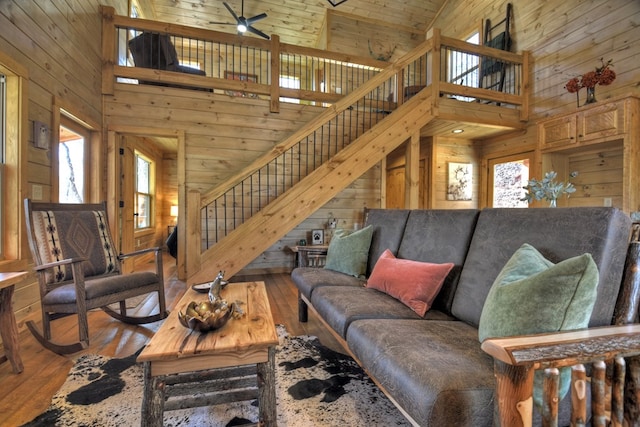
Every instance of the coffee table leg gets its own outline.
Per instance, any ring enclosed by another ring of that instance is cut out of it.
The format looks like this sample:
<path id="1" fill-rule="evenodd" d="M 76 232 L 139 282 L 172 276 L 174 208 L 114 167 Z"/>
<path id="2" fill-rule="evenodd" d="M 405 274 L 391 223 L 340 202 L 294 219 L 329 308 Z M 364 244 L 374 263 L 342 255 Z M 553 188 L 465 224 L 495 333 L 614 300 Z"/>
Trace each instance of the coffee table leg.
<path id="1" fill-rule="evenodd" d="M 269 427 L 277 425 L 276 397 L 275 386 L 275 347 L 271 346 L 268 352 L 268 361 L 264 363 L 257 363 L 258 390 L 259 416 L 259 425 Z"/>
<path id="2" fill-rule="evenodd" d="M 163 417 L 165 398 L 164 392 L 165 384 L 163 378 L 151 376 L 151 362 L 144 362 L 144 386 L 142 407 L 141 414 L 141 427 L 163 427 Z"/>

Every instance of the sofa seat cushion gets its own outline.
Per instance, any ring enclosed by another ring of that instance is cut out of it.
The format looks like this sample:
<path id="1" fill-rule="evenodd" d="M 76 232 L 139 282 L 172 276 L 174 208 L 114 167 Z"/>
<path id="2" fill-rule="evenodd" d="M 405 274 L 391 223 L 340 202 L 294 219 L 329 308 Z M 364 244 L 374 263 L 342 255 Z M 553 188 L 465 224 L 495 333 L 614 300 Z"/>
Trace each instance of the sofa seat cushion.
<path id="1" fill-rule="evenodd" d="M 313 290 L 325 286 L 334 286 L 363 287 L 365 283 L 364 279 L 357 278 L 343 273 L 327 269 L 307 267 L 300 267 L 294 269 L 291 274 L 291 278 L 296 285 L 301 294 L 310 300 Z"/>
<path id="2" fill-rule="evenodd" d="M 492 425 L 495 381 L 492 358 L 481 350 L 477 340 L 477 329 L 463 322 L 453 321 L 394 319 L 389 320 L 371 319 L 353 321 L 347 331 L 347 343 L 349 348 L 362 365 L 411 417 L 421 426 L 436 426 L 479 427 Z"/>
<path id="3" fill-rule="evenodd" d="M 342 287 L 332 287 L 327 286 L 317 289 L 312 293 L 311 303 L 320 316 L 341 336 L 345 338 L 349 326 L 353 321 L 361 319 L 422 319 L 413 310 L 398 300 L 382 292 L 370 288 Z M 436 310 L 429 310 L 426 315 L 425 319 L 454 320 L 449 316 Z"/>

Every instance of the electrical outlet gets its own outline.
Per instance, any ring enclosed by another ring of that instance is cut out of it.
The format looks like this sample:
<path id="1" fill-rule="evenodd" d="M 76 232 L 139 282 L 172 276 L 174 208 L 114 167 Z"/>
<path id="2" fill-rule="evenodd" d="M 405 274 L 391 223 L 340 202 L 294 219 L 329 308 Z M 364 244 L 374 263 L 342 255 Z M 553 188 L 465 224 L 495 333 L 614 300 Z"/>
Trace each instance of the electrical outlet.
<path id="1" fill-rule="evenodd" d="M 612 205 L 612 198 L 607 197 L 605 198 L 604 199 L 604 206 L 607 207 L 611 207 Z"/>
<path id="2" fill-rule="evenodd" d="M 43 199 L 43 189 L 41 185 L 36 184 L 32 184 L 32 189 L 31 187 L 32 193 L 32 199 L 36 201 L 39 201 Z"/>

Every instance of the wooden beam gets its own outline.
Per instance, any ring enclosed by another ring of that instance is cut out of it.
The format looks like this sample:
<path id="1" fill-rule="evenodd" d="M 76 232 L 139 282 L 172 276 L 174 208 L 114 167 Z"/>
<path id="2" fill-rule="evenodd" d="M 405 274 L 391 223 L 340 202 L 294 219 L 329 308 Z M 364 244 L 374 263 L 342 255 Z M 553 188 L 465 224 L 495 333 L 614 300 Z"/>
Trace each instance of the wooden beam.
<path id="1" fill-rule="evenodd" d="M 406 147 L 405 158 L 405 208 L 410 209 L 419 209 L 419 203 L 420 159 L 420 133 L 419 130 L 411 136 L 409 143 Z"/>

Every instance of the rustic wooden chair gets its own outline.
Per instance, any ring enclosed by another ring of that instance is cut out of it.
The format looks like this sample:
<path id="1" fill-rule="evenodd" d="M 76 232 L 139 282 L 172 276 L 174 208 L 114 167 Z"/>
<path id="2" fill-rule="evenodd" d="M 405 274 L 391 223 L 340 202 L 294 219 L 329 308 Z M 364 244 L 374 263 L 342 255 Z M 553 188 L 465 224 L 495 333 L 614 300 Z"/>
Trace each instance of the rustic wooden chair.
<path id="1" fill-rule="evenodd" d="M 482 349 L 494 358 L 494 370 L 496 378 L 494 425 L 514 427 L 532 426 L 533 411 L 533 383 L 535 370 L 544 370 L 543 401 L 540 417 L 543 426 L 557 426 L 559 409 L 557 395 L 559 383 L 559 368 L 572 367 L 571 402 L 571 426 L 640 426 L 640 329 L 639 318 L 640 296 L 640 227 L 635 224 L 627 255 L 625 273 L 618 298 L 612 326 L 546 334 L 487 339 L 482 344 Z"/>
<path id="2" fill-rule="evenodd" d="M 32 321 L 27 322 L 28 328 L 43 346 L 57 353 L 63 354 L 77 352 L 89 345 L 87 310 L 100 308 L 113 317 L 127 323 L 140 324 L 158 321 L 167 316 L 165 301 L 162 256 L 159 248 L 151 248 L 127 254 L 117 254 L 111 236 L 106 214 L 106 204 L 71 204 L 37 203 L 25 198 L 26 222 L 29 242 L 39 283 L 42 315 L 42 333 Z M 51 321 L 70 314 L 78 314 L 79 341 L 71 344 L 62 344 L 54 342 L 51 335 Z M 158 295 L 159 309 L 157 314 L 139 317 L 128 315 L 126 299 L 154 292 Z M 122 275 L 120 261 L 126 258 L 150 253 L 155 252 L 155 272 L 147 271 Z M 119 303 L 119 309 L 115 310 L 108 305 Z"/>

